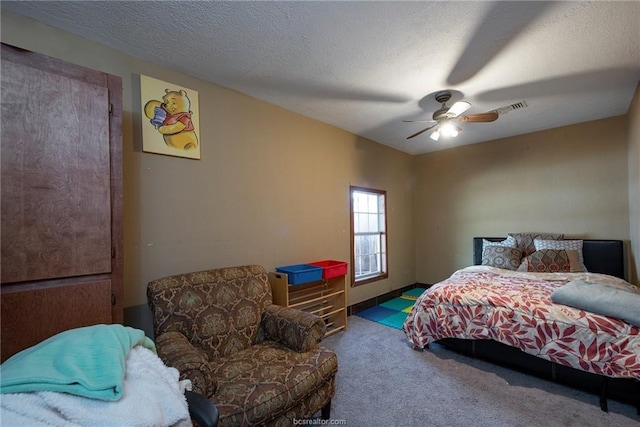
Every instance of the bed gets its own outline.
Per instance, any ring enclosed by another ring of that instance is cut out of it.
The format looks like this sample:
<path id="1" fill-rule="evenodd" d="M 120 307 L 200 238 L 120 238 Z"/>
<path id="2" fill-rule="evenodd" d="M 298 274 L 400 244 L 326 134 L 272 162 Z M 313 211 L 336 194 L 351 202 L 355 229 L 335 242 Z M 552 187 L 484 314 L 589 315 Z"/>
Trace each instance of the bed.
<path id="1" fill-rule="evenodd" d="M 640 415 L 640 324 L 631 317 L 626 320 L 553 302 L 562 292 L 575 284 L 595 286 L 586 289 L 629 296 L 622 304 L 640 299 L 640 289 L 624 281 L 624 248 L 622 240 L 581 240 L 581 257 L 577 261 L 573 250 L 563 251 L 571 254 L 572 261 L 550 269 L 549 264 L 540 269 L 534 260 L 547 252 L 556 254 L 559 250 L 534 249 L 533 238 L 524 247 L 504 238 L 474 238 L 474 265 L 458 270 L 447 279 L 432 286 L 420 296 L 402 328 L 415 349 L 424 349 L 434 342 L 474 356 L 505 364 L 570 385 L 599 391 L 601 408 L 607 411 L 607 397 L 613 397 L 636 404 Z M 502 256 L 500 267 L 493 266 L 483 249 L 492 245 L 502 246 L 502 255 L 514 247 L 520 250 L 520 259 L 517 253 Z M 558 236 L 544 236 L 541 240 L 567 241 Z M 577 265 L 588 271 L 576 271 L 568 266 Z M 616 308 L 617 304 L 605 304 L 604 311 L 611 307 Z M 510 255 L 511 265 L 503 264 Z"/>

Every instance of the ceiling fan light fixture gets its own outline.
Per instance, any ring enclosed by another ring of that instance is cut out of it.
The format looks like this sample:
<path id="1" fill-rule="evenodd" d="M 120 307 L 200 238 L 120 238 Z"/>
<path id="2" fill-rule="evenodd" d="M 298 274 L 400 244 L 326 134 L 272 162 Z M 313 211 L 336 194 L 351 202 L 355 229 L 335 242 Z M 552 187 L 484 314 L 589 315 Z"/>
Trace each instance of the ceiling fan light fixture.
<path id="1" fill-rule="evenodd" d="M 467 102 L 462 101 L 458 101 L 460 102 L 456 102 L 448 111 L 447 114 L 453 117 L 456 117 L 461 114 L 467 110 L 471 107 L 471 104 Z"/>
<path id="2" fill-rule="evenodd" d="M 461 129 L 455 126 L 451 121 L 447 120 L 440 124 L 439 129 L 439 130 L 443 136 L 450 137 L 456 137 Z"/>
<path id="3" fill-rule="evenodd" d="M 438 140 L 440 136 L 440 132 L 437 130 L 435 130 L 435 131 L 431 133 L 430 138 L 431 139 L 435 141 L 439 141 Z"/>

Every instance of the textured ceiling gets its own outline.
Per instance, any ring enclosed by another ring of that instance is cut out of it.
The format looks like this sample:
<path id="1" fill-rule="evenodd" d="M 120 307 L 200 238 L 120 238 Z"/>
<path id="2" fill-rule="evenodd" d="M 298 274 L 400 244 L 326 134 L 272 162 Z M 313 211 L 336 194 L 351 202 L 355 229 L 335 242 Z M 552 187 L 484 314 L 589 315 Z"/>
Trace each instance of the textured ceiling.
<path id="1" fill-rule="evenodd" d="M 131 55 L 249 95 L 409 153 L 417 154 L 592 120 L 626 114 L 640 77 L 640 2 L 486 2 L 482 1 L 366 2 L 189 2 L 183 1 L 163 2 L 58 2 L 2 1 L 0 7 L 90 39 Z M 463 99 L 473 105 L 466 113 L 481 113 L 525 100 L 527 107 L 503 114 L 494 123 L 464 123 L 459 137 L 432 141 L 426 133 L 407 141 L 406 137 L 429 125 L 421 123 L 405 123 L 401 120 L 428 119 L 439 106 L 433 95 L 444 88 L 453 91 L 452 103 Z"/>

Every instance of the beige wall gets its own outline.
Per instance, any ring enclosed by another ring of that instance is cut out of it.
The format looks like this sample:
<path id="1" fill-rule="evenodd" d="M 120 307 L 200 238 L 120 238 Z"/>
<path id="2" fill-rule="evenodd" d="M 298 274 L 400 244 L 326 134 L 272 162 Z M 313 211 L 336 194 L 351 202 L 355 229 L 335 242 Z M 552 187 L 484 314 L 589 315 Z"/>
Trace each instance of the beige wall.
<path id="1" fill-rule="evenodd" d="M 412 223 L 413 161 L 411 156 L 335 128 L 235 92 L 129 56 L 25 18 L 2 11 L 2 41 L 11 44 L 123 77 L 124 230 L 125 262 L 125 307 L 146 304 L 146 282 L 167 275 L 215 267 L 253 263 L 262 264 L 267 268 L 325 259 L 348 260 L 350 255 L 349 228 L 349 185 L 368 186 L 388 191 L 389 279 L 349 290 L 349 304 L 355 303 L 415 282 L 415 259 Z M 139 82 L 141 73 L 198 91 L 200 100 L 202 160 L 198 161 L 141 152 Z"/>
<path id="2" fill-rule="evenodd" d="M 630 282 L 640 285 L 640 276 L 639 272 L 640 268 L 640 85 L 638 83 L 629 113 L 628 165 L 629 171 L 629 203 L 630 233 L 631 247 L 633 256 L 630 263 L 631 277 Z"/>
<path id="3" fill-rule="evenodd" d="M 414 213 L 416 238 L 416 277 L 419 282 L 433 283 L 447 277 L 453 270 L 472 264 L 472 237 L 477 236 L 504 236 L 510 232 L 561 232 L 574 237 L 629 240 L 629 178 L 627 172 L 627 120 L 626 116 L 602 120 L 421 155 L 416 158 L 417 178 Z"/>

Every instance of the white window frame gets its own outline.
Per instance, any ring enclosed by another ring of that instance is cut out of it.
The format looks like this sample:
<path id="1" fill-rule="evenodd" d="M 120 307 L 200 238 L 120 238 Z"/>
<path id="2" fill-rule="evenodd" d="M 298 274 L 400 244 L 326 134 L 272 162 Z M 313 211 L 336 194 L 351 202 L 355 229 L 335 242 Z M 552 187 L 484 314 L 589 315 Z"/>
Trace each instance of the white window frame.
<path id="1" fill-rule="evenodd" d="M 388 278 L 387 229 L 386 191 L 376 189 L 354 186 L 350 186 L 351 249 L 351 286 L 356 286 Z M 368 246 L 368 250 L 363 249 L 365 242 Z"/>

